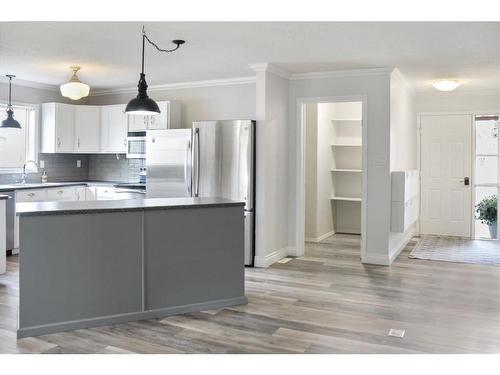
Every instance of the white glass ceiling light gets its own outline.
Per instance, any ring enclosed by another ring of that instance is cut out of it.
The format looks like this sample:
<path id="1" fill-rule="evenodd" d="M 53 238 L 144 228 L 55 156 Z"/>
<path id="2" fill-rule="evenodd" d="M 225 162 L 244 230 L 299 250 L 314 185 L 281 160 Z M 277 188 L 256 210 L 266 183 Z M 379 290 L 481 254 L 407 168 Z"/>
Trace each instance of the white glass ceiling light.
<path id="1" fill-rule="evenodd" d="M 456 80 L 450 80 L 445 79 L 441 80 L 433 81 L 432 85 L 435 87 L 434 88 L 440 91 L 452 91 L 456 89 L 460 84 L 461 83 Z"/>
<path id="2" fill-rule="evenodd" d="M 77 72 L 80 70 L 80 66 L 72 66 L 69 68 L 73 70 L 73 75 L 68 83 L 66 83 L 60 86 L 60 90 L 62 95 L 69 98 L 73 100 L 78 100 L 89 95 L 90 87 L 86 84 L 82 83 L 77 76 Z"/>

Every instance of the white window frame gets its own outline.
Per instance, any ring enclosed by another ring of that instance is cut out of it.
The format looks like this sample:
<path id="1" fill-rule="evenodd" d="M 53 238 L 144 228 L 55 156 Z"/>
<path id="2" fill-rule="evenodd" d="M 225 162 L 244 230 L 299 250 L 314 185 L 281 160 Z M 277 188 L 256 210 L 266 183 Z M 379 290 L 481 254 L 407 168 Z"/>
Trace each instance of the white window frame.
<path id="1" fill-rule="evenodd" d="M 19 102 L 12 102 L 13 107 L 21 107 L 28 108 L 33 110 L 34 119 L 34 123 L 31 130 L 30 128 L 26 129 L 27 133 L 26 137 L 27 139 L 31 136 L 35 137 L 34 138 L 34 145 L 33 150 L 29 150 L 28 144 L 26 150 L 26 160 L 28 160 L 29 154 L 33 154 L 32 160 L 33 160 L 38 164 L 39 157 L 40 143 L 40 104 L 35 104 Z M 0 167 L 0 174 L 16 174 L 24 172 L 22 167 L 4 168 Z M 35 166 L 31 163 L 26 166 L 26 172 L 37 172 Z M 7 102 L 2 101 L 0 104 L 7 106 Z M 31 134 L 32 131 L 35 134 Z"/>

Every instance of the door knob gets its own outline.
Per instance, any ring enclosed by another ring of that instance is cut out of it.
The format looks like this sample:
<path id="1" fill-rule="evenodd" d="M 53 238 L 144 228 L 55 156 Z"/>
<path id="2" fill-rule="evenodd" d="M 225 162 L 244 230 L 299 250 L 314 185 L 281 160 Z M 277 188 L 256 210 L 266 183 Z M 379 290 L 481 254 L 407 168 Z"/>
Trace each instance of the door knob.
<path id="1" fill-rule="evenodd" d="M 470 178 L 468 177 L 463 177 L 465 178 L 459 181 L 462 182 L 463 182 L 465 186 L 471 185 L 470 184 Z"/>

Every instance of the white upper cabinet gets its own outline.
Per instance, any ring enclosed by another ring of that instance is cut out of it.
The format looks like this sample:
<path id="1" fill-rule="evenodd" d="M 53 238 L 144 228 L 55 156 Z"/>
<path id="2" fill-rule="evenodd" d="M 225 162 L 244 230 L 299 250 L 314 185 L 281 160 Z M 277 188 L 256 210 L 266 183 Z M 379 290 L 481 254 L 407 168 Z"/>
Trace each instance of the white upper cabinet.
<path id="1" fill-rule="evenodd" d="M 125 105 L 109 105 L 105 106 L 101 106 L 101 152 L 126 153 L 127 149 L 127 142 L 126 142 L 128 123 L 128 118 L 124 111 L 125 109 Z"/>
<path id="2" fill-rule="evenodd" d="M 128 116 L 125 112 L 126 104 L 97 106 L 93 105 L 75 105 L 59 103 L 42 103 L 41 146 L 41 153 L 127 153 L 127 132 L 144 131 L 150 129 L 172 129 L 181 127 L 181 104 L 169 101 L 158 102 L 161 112 L 158 116 Z"/>
<path id="3" fill-rule="evenodd" d="M 42 153 L 74 153 L 75 117 L 74 110 L 75 106 L 67 104 L 57 103 L 46 103 L 42 105 L 42 117 L 41 136 L 42 134 L 41 149 Z"/>
<path id="4" fill-rule="evenodd" d="M 138 131 L 181 128 L 181 107 L 180 103 L 169 101 L 160 101 L 162 102 L 157 102 L 161 112 L 159 115 L 153 116 L 143 116 L 129 115 L 129 131 L 133 132 Z"/>
<path id="5" fill-rule="evenodd" d="M 100 106 L 74 106 L 75 124 L 74 151 L 76 153 L 92 153 L 100 151 L 100 119 Z"/>

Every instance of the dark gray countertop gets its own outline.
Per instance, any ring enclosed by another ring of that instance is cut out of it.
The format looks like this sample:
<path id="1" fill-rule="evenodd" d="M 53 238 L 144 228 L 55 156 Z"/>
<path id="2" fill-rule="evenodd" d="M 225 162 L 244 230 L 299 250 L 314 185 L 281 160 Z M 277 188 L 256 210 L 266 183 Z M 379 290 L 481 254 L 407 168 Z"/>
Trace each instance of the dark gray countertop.
<path id="1" fill-rule="evenodd" d="M 5 200 L 10 199 L 10 196 L 6 195 L 0 195 L 0 200 Z"/>
<path id="2" fill-rule="evenodd" d="M 191 198 L 155 198 L 124 200 L 81 201 L 62 201 L 40 202 L 29 202 L 17 203 L 16 208 L 17 215 L 22 216 L 30 216 L 60 214 L 72 214 L 91 213 L 121 211 L 130 211 L 152 209 L 164 209 L 195 208 L 233 206 L 244 206 L 245 203 L 221 198 Z"/>
<path id="3" fill-rule="evenodd" d="M 71 182 L 53 182 L 41 183 L 11 184 L 0 185 L 0 192 L 29 189 L 34 189 L 53 188 L 67 186 L 112 186 L 126 184 L 122 182 L 93 181 L 73 181 Z"/>

